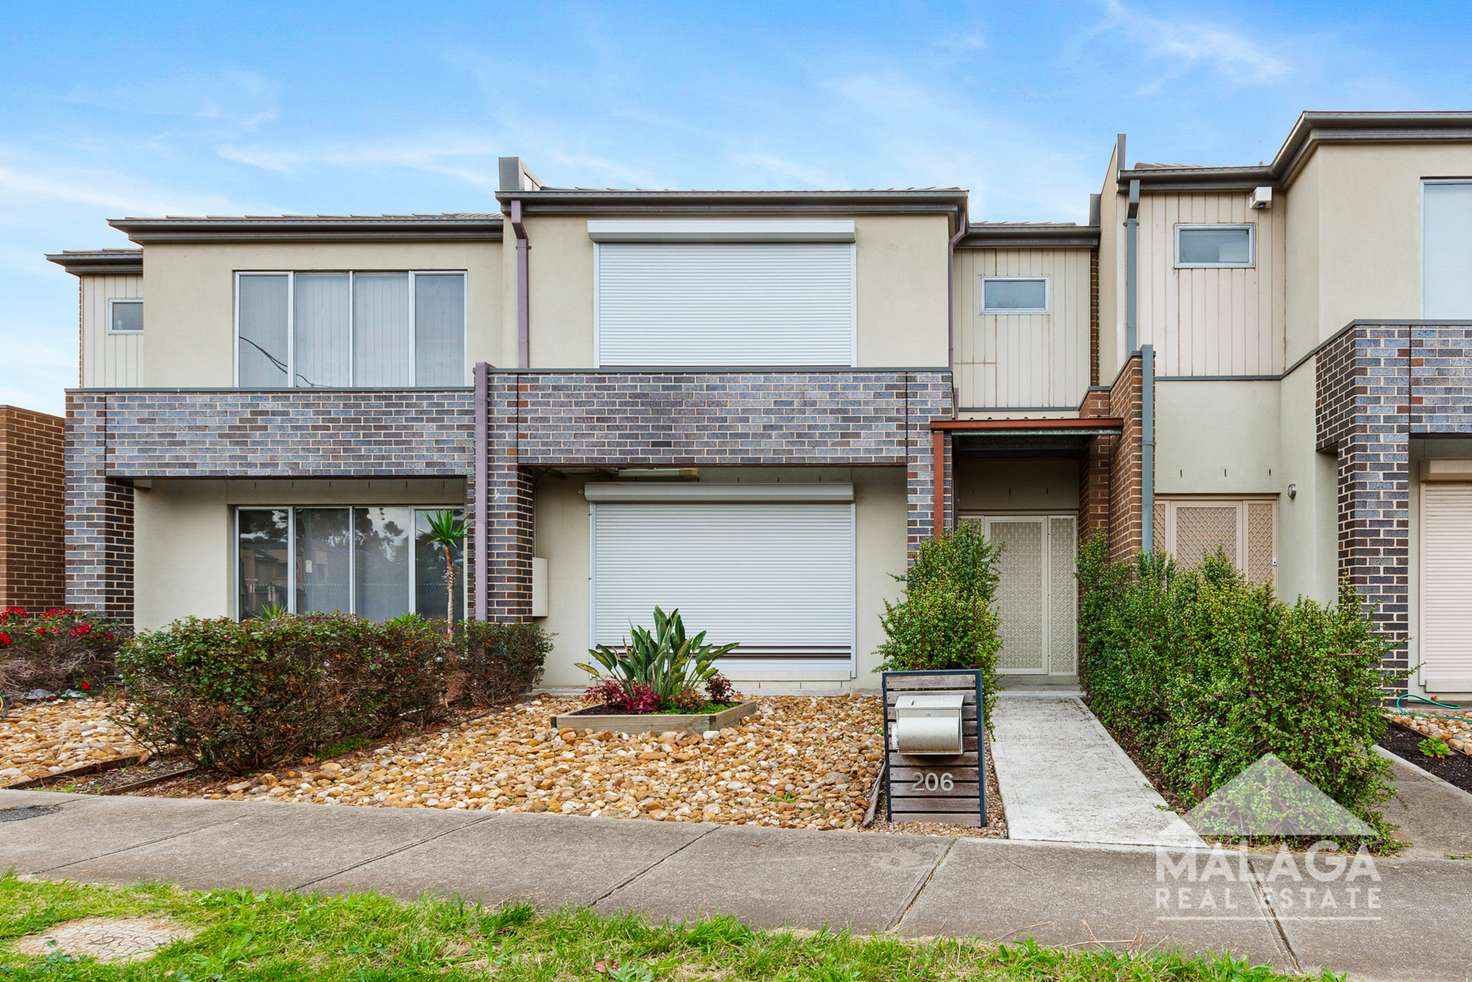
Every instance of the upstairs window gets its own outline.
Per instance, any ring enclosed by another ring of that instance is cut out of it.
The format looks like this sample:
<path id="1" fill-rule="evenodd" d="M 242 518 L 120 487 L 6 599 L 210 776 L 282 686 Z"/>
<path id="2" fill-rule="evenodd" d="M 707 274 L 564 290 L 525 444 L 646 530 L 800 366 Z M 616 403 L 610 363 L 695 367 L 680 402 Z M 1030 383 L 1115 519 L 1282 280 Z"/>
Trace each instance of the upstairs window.
<path id="1" fill-rule="evenodd" d="M 1423 184 L 1422 207 L 1422 317 L 1428 319 L 1461 319 L 1472 317 L 1472 239 L 1467 234 L 1472 225 L 1472 181 L 1428 181 Z"/>
<path id="2" fill-rule="evenodd" d="M 1049 280 L 1044 277 L 983 277 L 982 290 L 982 314 L 1047 314 L 1049 309 Z"/>
<path id="3" fill-rule="evenodd" d="M 465 276 L 463 272 L 416 271 L 364 272 L 241 272 L 237 274 L 237 384 L 243 387 L 438 387 L 466 385 L 466 329 Z"/>
<path id="4" fill-rule="evenodd" d="M 1250 268 L 1254 262 L 1254 229 L 1252 225 L 1177 225 L 1176 230 L 1176 268 Z"/>
<path id="5" fill-rule="evenodd" d="M 116 298 L 108 301 L 108 328 L 109 333 L 136 334 L 143 332 L 143 300 L 135 298 Z"/>

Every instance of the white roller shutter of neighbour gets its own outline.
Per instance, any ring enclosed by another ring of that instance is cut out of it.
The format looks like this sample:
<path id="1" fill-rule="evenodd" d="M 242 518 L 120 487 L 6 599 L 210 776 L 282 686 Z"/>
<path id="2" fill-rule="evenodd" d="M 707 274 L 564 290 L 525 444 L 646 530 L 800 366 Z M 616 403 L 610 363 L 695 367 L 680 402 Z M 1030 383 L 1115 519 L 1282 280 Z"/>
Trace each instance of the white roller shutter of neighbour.
<path id="1" fill-rule="evenodd" d="M 1423 486 L 1420 544 L 1421 551 L 1420 578 L 1420 652 L 1422 682 L 1429 690 L 1447 692 L 1472 690 L 1472 561 L 1472 484 L 1427 484 Z"/>
<path id="2" fill-rule="evenodd" d="M 597 247 L 597 321 L 599 366 L 852 365 L 854 356 L 855 302 L 853 243 L 600 243 Z"/>
<path id="3" fill-rule="evenodd" d="M 688 631 L 706 630 L 710 643 L 740 642 L 740 654 L 850 657 L 854 619 L 853 511 L 850 504 L 597 504 L 593 507 L 593 630 L 596 643 L 619 644 L 628 636 L 630 623 L 651 627 L 653 606 L 680 610 Z"/>

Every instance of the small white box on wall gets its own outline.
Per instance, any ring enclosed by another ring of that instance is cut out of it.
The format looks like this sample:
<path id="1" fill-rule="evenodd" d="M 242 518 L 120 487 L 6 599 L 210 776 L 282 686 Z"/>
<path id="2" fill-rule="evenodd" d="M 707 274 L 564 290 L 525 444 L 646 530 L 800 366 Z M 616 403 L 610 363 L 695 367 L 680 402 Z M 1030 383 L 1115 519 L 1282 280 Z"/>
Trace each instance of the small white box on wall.
<path id="1" fill-rule="evenodd" d="M 548 617 L 548 562 L 546 558 L 534 557 L 532 561 L 532 587 L 531 614 L 533 618 Z"/>

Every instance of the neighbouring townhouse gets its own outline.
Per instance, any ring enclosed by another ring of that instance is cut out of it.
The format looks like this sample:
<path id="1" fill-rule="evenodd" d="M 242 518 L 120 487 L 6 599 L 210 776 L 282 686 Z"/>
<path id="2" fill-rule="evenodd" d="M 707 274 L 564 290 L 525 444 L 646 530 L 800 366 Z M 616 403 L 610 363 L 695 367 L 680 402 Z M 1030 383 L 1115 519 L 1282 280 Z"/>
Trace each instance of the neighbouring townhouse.
<path id="1" fill-rule="evenodd" d="M 1376 606 L 1414 692 L 1472 694 L 1472 113 L 1309 113 L 1301 115 L 1271 163 L 1223 167 L 1130 163 L 1119 136 L 1087 224 L 970 222 L 963 188 L 844 191 L 644 191 L 545 187 L 518 157 L 503 158 L 495 210 L 437 215 L 123 218 L 110 222 L 141 248 L 51 255 L 80 281 L 81 386 L 68 394 L 66 533 L 68 601 L 153 627 L 185 614 L 245 616 L 265 609 L 352 610 L 377 618 L 446 608 L 439 554 L 422 542 L 429 511 L 458 507 L 473 521 L 458 606 L 468 617 L 541 621 L 556 637 L 546 682 L 574 686 L 588 645 L 618 642 L 659 603 L 738 648 L 724 667 L 745 688 L 874 687 L 880 615 L 912 550 L 952 522 L 977 521 L 1002 545 L 1003 672 L 1068 681 L 1078 670 L 1075 557 L 1081 539 L 1103 530 L 1116 556 L 1163 548 L 1188 564 L 1221 547 L 1244 572 L 1287 595 L 1332 599 L 1342 575 Z"/>
<path id="2" fill-rule="evenodd" d="M 0 607 L 49 608 L 64 602 L 63 483 L 64 420 L 59 417 L 14 406 L 0 405 Z"/>

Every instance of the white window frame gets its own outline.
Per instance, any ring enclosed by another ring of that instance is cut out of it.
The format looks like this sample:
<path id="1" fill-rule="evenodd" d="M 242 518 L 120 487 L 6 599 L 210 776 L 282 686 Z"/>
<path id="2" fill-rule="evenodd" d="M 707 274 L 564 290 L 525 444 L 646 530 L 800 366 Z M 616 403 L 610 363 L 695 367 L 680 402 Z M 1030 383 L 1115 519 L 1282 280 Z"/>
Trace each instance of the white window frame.
<path id="1" fill-rule="evenodd" d="M 230 608 L 233 619 L 240 620 L 240 515 L 247 511 L 284 511 L 288 512 L 287 561 L 287 609 L 295 615 L 296 591 L 296 528 L 295 513 L 298 509 L 315 510 L 347 510 L 349 519 L 348 564 L 348 614 L 356 611 L 356 542 L 353 512 L 360 508 L 407 508 L 412 512 L 445 510 L 467 512 L 465 504 L 408 504 L 400 503 L 346 504 L 322 503 L 291 505 L 251 504 L 233 506 L 230 584 L 231 588 Z M 462 620 L 469 620 L 471 593 L 468 577 L 469 544 L 468 537 L 461 549 L 461 570 L 458 578 L 462 588 Z M 417 572 L 413 554 L 417 533 L 417 521 L 410 531 L 410 560 L 408 566 L 408 612 L 413 612 L 417 589 Z"/>
<path id="2" fill-rule="evenodd" d="M 110 335 L 127 336 L 141 336 L 145 330 L 141 327 L 137 330 L 114 330 L 113 307 L 117 304 L 136 304 L 141 307 L 145 300 L 140 297 L 119 297 L 108 299 L 106 303 L 106 333 Z"/>
<path id="3" fill-rule="evenodd" d="M 469 385 L 471 369 L 468 352 L 469 274 L 466 269 L 374 269 L 342 270 L 316 269 L 278 270 L 236 270 L 234 276 L 233 321 L 233 385 L 239 388 L 239 343 L 240 281 L 243 277 L 260 276 L 287 276 L 287 388 L 344 388 L 329 386 L 296 386 L 295 381 L 295 278 L 298 273 L 345 273 L 348 277 L 348 388 L 356 387 L 352 378 L 353 324 L 353 277 L 359 273 L 407 273 L 409 279 L 408 300 L 410 333 L 409 338 L 409 376 L 412 381 L 416 373 L 415 354 L 417 338 L 417 316 L 415 302 L 415 286 L 417 277 L 423 275 L 457 275 L 461 277 L 464 296 L 462 307 L 462 362 L 465 373 L 463 384 Z M 389 387 L 396 389 L 433 389 L 441 387 L 418 386 L 411 382 L 406 385 Z"/>
<path id="4" fill-rule="evenodd" d="M 985 315 L 996 316 L 1021 315 L 1045 315 L 1050 313 L 1051 305 L 1051 277 L 1042 275 L 996 276 L 983 274 L 980 278 L 980 312 Z M 1041 281 L 1044 285 L 1044 304 L 1038 308 L 991 308 L 986 305 L 986 284 L 992 281 L 1004 282 Z"/>
<path id="5" fill-rule="evenodd" d="M 1420 226 L 1417 239 L 1419 288 L 1420 317 L 1425 318 L 1426 304 L 1426 288 L 1425 265 L 1427 257 L 1425 250 L 1426 204 L 1425 188 L 1429 185 L 1458 185 L 1472 187 L 1472 177 L 1444 177 L 1442 178 L 1422 178 L 1418 192 L 1420 199 L 1419 206 Z"/>
<path id="6" fill-rule="evenodd" d="M 594 369 L 604 368 L 601 360 L 601 307 L 600 278 L 602 238 L 593 238 L 593 276 L 592 285 L 593 319 L 592 360 Z M 851 293 L 848 365 L 835 367 L 858 367 L 858 299 L 857 243 L 851 238 L 831 241 L 849 241 Z M 690 241 L 711 242 L 733 241 L 778 242 L 790 241 L 774 233 L 760 238 L 735 240 L 735 239 L 704 238 Z M 735 369 L 752 366 L 723 365 L 691 366 Z M 827 240 L 808 237 L 795 240 L 805 242 L 819 242 Z M 651 239 L 647 241 L 685 241 L 679 240 Z M 615 365 L 616 369 L 636 366 Z"/>
<path id="7" fill-rule="evenodd" d="M 1194 224 L 1176 224 L 1175 229 L 1175 241 L 1174 264 L 1176 269 L 1240 269 L 1255 268 L 1255 225 L 1251 223 L 1198 223 Z M 1238 263 L 1189 263 L 1181 261 L 1181 232 L 1194 230 L 1246 230 L 1248 237 L 1248 257 L 1246 262 Z"/>

